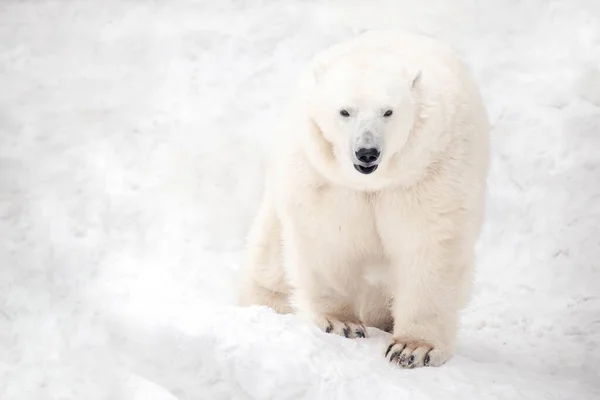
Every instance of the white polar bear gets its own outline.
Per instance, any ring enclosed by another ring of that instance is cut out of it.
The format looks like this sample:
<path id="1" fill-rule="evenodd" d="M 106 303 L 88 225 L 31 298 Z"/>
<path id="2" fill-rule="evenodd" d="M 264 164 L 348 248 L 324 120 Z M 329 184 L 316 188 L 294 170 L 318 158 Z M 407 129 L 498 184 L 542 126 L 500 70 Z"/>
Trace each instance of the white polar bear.
<path id="1" fill-rule="evenodd" d="M 390 361 L 404 367 L 439 366 L 453 354 L 460 312 L 469 296 L 474 267 L 474 248 L 481 229 L 489 154 L 489 124 L 480 93 L 467 69 L 450 48 L 428 37 L 375 30 L 334 46 L 317 55 L 305 70 L 278 130 L 268 174 L 264 201 L 249 235 L 240 291 L 240 305 L 266 305 L 282 313 L 296 313 L 315 322 L 321 329 L 349 337 L 365 337 L 367 325 L 393 332 L 393 340 L 384 353 Z"/>

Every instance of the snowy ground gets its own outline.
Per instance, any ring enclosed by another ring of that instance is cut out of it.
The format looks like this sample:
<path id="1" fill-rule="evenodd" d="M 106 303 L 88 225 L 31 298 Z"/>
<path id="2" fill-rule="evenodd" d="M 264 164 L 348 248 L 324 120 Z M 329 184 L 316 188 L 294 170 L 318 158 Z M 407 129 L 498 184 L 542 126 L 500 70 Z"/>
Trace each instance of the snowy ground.
<path id="1" fill-rule="evenodd" d="M 0 394 L 1 400 L 42 399 L 363 399 L 600 399 L 600 57 L 600 4 L 597 0 L 529 1 L 424 0 L 418 1 L 133 1 L 33 1 L 3 0 L 0 4 Z M 481 243 L 478 280 L 473 302 L 465 312 L 458 353 L 445 367 L 416 370 L 395 370 L 381 357 L 388 335 L 372 329 L 370 339 L 350 340 L 322 333 L 290 316 L 279 316 L 265 309 L 238 309 L 233 304 L 233 280 L 239 264 L 242 241 L 259 202 L 267 133 L 299 68 L 317 49 L 367 29 L 396 27 L 428 33 L 447 40 L 463 54 L 482 86 L 494 127 L 488 217 Z"/>

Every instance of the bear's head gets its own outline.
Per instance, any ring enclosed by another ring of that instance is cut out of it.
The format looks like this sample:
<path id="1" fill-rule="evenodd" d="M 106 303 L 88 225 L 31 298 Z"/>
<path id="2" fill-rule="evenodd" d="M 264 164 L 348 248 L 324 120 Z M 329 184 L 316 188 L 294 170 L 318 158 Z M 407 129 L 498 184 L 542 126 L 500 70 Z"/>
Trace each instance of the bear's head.
<path id="1" fill-rule="evenodd" d="M 407 63 L 397 55 L 384 50 L 372 49 L 359 50 L 355 49 L 326 62 L 316 63 L 310 69 L 306 95 L 308 111 L 313 128 L 308 136 L 309 156 L 317 168 L 330 178 L 357 188 L 376 189 L 396 182 L 398 175 L 396 158 L 403 150 L 414 127 L 418 111 L 417 91 L 421 78 L 420 70 L 407 67 Z"/>

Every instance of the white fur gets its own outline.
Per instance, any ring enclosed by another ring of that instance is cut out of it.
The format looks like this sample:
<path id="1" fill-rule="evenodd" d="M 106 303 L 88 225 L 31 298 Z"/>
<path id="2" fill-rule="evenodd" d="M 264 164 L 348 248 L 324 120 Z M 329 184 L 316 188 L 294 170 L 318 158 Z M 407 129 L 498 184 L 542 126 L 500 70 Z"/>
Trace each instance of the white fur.
<path id="1" fill-rule="evenodd" d="M 363 324 L 393 330 L 394 341 L 388 349 L 387 357 L 403 366 L 437 365 L 444 363 L 453 353 L 460 311 L 469 297 L 474 265 L 474 249 L 482 221 L 485 184 L 488 167 L 488 120 L 479 92 L 468 71 L 451 49 L 429 38 L 384 31 L 368 33 L 330 48 L 315 57 L 304 72 L 277 133 L 263 205 L 250 234 L 240 297 L 241 305 L 264 304 L 284 313 L 293 312 L 311 319 L 323 329 L 355 337 Z M 365 143 L 379 146 L 381 153 L 378 170 L 365 176 L 356 170 L 354 151 Z M 351 110 L 349 118 L 340 116 L 340 108 Z M 394 110 L 391 118 L 381 116 L 388 109 Z"/>

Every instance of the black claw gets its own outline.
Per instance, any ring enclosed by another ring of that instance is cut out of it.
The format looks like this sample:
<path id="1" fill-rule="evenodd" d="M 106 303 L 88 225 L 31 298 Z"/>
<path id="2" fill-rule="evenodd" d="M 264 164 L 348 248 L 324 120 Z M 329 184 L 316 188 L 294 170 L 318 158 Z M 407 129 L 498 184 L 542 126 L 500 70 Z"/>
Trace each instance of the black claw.
<path id="1" fill-rule="evenodd" d="M 415 358 L 414 355 L 411 355 L 408 359 L 408 366 L 412 366 L 414 363 Z"/>
<path id="2" fill-rule="evenodd" d="M 366 337 L 364 332 L 362 330 L 358 329 L 357 329 L 355 333 L 357 337 L 361 338 L 365 338 Z"/>
<path id="3" fill-rule="evenodd" d="M 396 343 L 391 343 L 393 344 L 390 344 L 385 353 L 385 354 L 386 359 L 390 351 L 395 344 Z"/>
<path id="4" fill-rule="evenodd" d="M 427 366 L 428 366 L 430 362 L 430 358 L 429 354 L 426 354 L 426 355 L 424 359 L 424 365 Z"/>
<path id="5" fill-rule="evenodd" d="M 327 333 L 331 333 L 333 329 L 333 326 L 331 322 L 329 320 L 328 322 L 329 324 L 325 331 Z"/>
<path id="6" fill-rule="evenodd" d="M 394 352 L 390 357 L 389 361 L 392 362 L 393 362 L 395 358 L 397 358 L 400 354 L 400 352 Z"/>
<path id="7" fill-rule="evenodd" d="M 344 330 L 343 328 L 343 333 L 346 338 L 348 338 L 350 335 L 350 328 L 347 326 L 345 326 Z"/>

